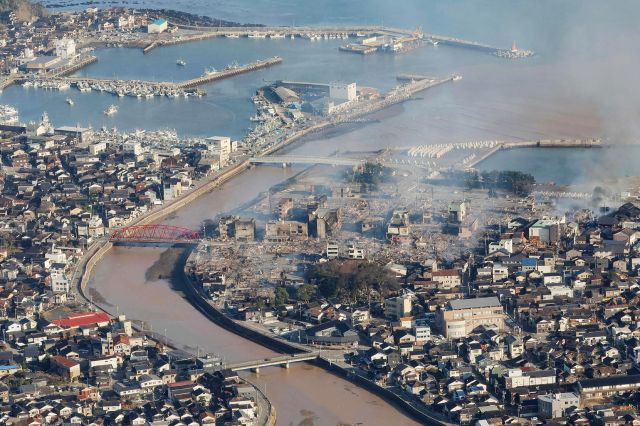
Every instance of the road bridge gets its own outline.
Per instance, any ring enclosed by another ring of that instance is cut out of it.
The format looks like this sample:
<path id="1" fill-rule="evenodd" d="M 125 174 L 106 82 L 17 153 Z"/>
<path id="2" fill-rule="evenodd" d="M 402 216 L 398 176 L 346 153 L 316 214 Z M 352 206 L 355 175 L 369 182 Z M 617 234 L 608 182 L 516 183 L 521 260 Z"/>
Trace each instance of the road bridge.
<path id="1" fill-rule="evenodd" d="M 200 234 L 196 231 L 186 228 L 174 226 L 158 224 L 151 224 L 149 225 L 136 225 L 119 228 L 114 230 L 109 237 L 109 241 L 115 243 L 170 243 L 195 244 L 200 241 Z"/>
<path id="2" fill-rule="evenodd" d="M 280 366 L 284 368 L 289 368 L 290 364 L 300 362 L 311 361 L 317 359 L 320 355 L 320 351 L 313 351 L 299 354 L 279 356 L 257 360 L 245 362 L 230 364 L 225 367 L 233 371 L 251 370 L 258 373 L 261 367 Z"/>
<path id="3" fill-rule="evenodd" d="M 318 164 L 340 166 L 357 166 L 363 164 L 366 160 L 349 158 L 333 157 L 296 156 L 267 156 L 250 158 L 250 162 L 254 164 Z"/>

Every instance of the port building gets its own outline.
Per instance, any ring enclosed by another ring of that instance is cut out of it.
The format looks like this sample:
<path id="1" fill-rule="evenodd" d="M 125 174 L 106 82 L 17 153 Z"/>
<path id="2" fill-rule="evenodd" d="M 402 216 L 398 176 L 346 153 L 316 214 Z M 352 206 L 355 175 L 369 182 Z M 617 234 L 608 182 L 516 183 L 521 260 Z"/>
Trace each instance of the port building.
<path id="1" fill-rule="evenodd" d="M 153 34 L 158 34 L 163 32 L 167 30 L 168 26 L 168 24 L 166 20 L 161 18 L 159 18 L 147 25 L 147 32 Z"/>
<path id="2" fill-rule="evenodd" d="M 351 101 L 356 99 L 357 95 L 357 86 L 355 82 L 347 83 L 349 82 L 336 81 L 332 81 L 329 86 L 329 96 L 331 100 L 338 101 Z"/>

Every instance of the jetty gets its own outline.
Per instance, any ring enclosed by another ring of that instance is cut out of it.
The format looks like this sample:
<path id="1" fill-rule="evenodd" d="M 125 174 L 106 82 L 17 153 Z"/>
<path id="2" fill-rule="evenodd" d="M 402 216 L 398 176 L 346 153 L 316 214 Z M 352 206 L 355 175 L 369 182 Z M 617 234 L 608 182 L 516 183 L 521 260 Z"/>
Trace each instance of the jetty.
<path id="1" fill-rule="evenodd" d="M 215 81 L 258 70 L 276 65 L 282 63 L 283 59 L 279 56 L 275 56 L 270 58 L 254 62 L 243 66 L 231 67 L 224 70 L 206 73 L 199 77 L 181 82 L 175 85 L 176 88 L 183 89 L 192 88 Z"/>
<path id="2" fill-rule="evenodd" d="M 47 76 L 52 77 L 61 77 L 69 75 L 89 65 L 98 61 L 97 57 L 92 55 L 88 55 L 63 66 L 55 69 L 46 74 Z"/>
<path id="3" fill-rule="evenodd" d="M 169 97 L 186 96 L 201 96 L 205 94 L 198 86 L 276 65 L 284 60 L 280 57 L 276 56 L 240 66 L 231 66 L 223 70 L 206 73 L 199 77 L 179 82 L 148 81 L 144 80 L 94 78 L 83 76 L 63 76 L 74 71 L 71 68 L 33 78 L 22 76 L 8 78 L 0 82 L 0 89 L 3 83 L 7 86 L 15 82 L 31 85 L 37 87 L 56 89 L 61 88 L 75 87 L 82 91 L 89 90 L 95 90 L 121 96 L 134 96 L 148 98 L 165 95 Z M 98 59 L 94 57 L 90 57 L 73 64 L 76 69 Z"/>

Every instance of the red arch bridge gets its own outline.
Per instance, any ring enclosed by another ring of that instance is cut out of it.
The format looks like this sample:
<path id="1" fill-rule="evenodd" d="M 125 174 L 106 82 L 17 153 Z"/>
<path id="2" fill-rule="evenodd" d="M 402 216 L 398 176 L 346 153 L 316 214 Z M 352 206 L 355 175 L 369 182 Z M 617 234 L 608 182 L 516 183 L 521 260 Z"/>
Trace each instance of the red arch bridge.
<path id="1" fill-rule="evenodd" d="M 196 243 L 201 239 L 200 234 L 196 231 L 186 228 L 174 226 L 158 224 L 153 224 L 149 225 L 137 225 L 124 227 L 113 230 L 108 241 L 115 242 L 164 243 Z"/>

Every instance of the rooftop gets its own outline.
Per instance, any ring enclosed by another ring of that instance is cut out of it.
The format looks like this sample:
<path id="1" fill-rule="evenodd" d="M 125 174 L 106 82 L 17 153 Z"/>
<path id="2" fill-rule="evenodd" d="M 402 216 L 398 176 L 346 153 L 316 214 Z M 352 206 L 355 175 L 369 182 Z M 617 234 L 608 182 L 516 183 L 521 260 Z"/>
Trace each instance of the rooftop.
<path id="1" fill-rule="evenodd" d="M 457 310 L 470 309 L 490 307 L 502 307 L 497 297 L 493 297 L 488 297 L 469 299 L 463 299 L 451 300 L 449 303 L 451 310 Z"/>
<path id="2" fill-rule="evenodd" d="M 69 328 L 78 327 L 99 323 L 109 322 L 109 318 L 108 314 L 100 312 L 89 312 L 75 315 L 65 318 L 54 320 L 53 323 L 61 327 Z"/>

